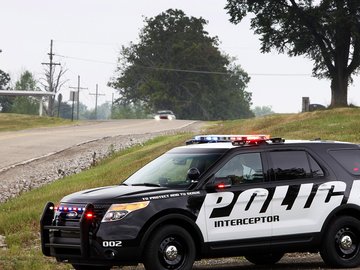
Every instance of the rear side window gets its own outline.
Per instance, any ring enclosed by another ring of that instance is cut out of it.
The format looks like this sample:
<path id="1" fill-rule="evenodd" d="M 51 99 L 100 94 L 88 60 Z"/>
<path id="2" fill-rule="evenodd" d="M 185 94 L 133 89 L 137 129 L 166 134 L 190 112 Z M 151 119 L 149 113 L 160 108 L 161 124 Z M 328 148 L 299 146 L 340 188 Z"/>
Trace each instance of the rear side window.
<path id="1" fill-rule="evenodd" d="M 307 152 L 303 151 L 275 151 L 270 153 L 269 152 L 272 164 L 272 168 L 271 173 L 274 180 L 288 180 L 297 179 L 312 178 L 316 178 L 324 176 L 324 172 L 318 164 Z"/>
<path id="2" fill-rule="evenodd" d="M 330 153 L 349 173 L 356 175 L 360 175 L 360 149 L 344 149 L 342 150 L 331 150 Z"/>

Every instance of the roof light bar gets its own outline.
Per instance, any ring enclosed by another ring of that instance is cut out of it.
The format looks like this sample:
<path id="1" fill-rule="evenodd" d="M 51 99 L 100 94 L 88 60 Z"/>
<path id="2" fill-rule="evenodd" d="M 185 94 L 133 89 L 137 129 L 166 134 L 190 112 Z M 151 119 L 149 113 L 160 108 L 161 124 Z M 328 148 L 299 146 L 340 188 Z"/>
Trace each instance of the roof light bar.
<path id="1" fill-rule="evenodd" d="M 271 138 L 270 135 L 260 134 L 251 135 L 253 134 L 249 135 L 198 135 L 196 136 L 192 139 L 186 142 L 187 145 L 192 144 L 211 143 L 226 142 L 230 142 L 234 145 L 255 145 L 266 142 L 279 143 L 283 143 L 285 140 L 281 138 Z"/>
<path id="2" fill-rule="evenodd" d="M 257 144 L 264 141 L 271 140 L 270 135 L 265 135 L 262 134 L 258 135 L 200 135 L 196 136 L 191 140 L 187 141 L 186 144 L 195 144 L 208 143 L 227 142 L 231 142 L 234 144 L 240 145 L 247 144 Z"/>
<path id="3" fill-rule="evenodd" d="M 186 144 L 195 144 L 208 143 L 227 142 L 231 142 L 231 137 L 235 136 L 233 135 L 197 135 L 192 139 L 186 142 Z"/>
<path id="4" fill-rule="evenodd" d="M 234 145 L 241 145 L 250 144 L 254 144 L 256 145 L 268 141 L 266 140 L 270 140 L 270 135 L 265 135 L 261 134 L 263 135 L 246 135 L 234 136 L 232 139 L 233 146 Z"/>

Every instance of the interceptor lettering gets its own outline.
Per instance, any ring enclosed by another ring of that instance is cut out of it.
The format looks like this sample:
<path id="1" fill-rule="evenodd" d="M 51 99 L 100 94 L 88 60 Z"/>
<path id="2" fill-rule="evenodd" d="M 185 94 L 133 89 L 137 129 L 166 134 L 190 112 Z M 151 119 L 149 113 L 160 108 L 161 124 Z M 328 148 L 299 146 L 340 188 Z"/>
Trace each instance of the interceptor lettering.
<path id="1" fill-rule="evenodd" d="M 248 225 L 252 225 L 260 223 L 265 223 L 278 222 L 280 221 L 280 217 L 277 215 L 273 216 L 255 217 L 254 217 L 238 219 L 234 219 L 222 220 L 214 221 L 214 226 L 215 228 L 222 227 L 235 226 Z"/>

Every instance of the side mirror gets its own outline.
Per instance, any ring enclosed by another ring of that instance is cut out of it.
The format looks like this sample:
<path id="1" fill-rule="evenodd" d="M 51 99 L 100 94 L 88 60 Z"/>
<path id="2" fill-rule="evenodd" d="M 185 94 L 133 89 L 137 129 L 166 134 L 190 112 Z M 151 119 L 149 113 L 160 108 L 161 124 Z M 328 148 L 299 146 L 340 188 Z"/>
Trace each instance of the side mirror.
<path id="1" fill-rule="evenodd" d="M 206 190 L 211 191 L 221 190 L 231 188 L 232 186 L 232 180 L 228 177 L 223 177 L 219 178 L 216 178 L 212 181 L 207 184 L 206 186 Z"/>
<path id="2" fill-rule="evenodd" d="M 198 168 L 194 167 L 192 168 L 190 168 L 187 173 L 187 178 L 193 181 L 198 180 L 200 176 L 201 173 L 200 172 Z"/>

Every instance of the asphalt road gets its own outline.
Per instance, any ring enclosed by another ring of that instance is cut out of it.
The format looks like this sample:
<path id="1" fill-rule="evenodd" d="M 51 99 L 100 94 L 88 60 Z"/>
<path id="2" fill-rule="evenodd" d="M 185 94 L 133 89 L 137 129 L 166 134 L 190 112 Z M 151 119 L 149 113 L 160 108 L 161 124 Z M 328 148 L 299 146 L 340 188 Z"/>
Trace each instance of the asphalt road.
<path id="1" fill-rule="evenodd" d="M 76 145 L 106 137 L 111 137 L 119 135 L 141 134 L 166 131 L 185 127 L 195 122 L 186 120 L 174 120 L 170 121 L 164 120 L 159 121 L 151 119 L 143 120 L 120 120 L 102 121 L 86 122 L 73 126 L 67 126 L 47 128 L 41 128 L 11 132 L 0 132 L 0 172 L 5 169 L 43 156 L 49 155 Z"/>

